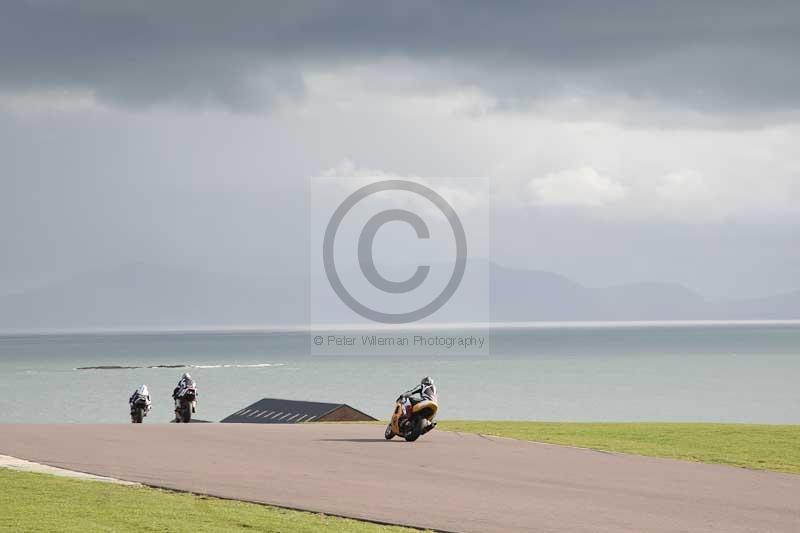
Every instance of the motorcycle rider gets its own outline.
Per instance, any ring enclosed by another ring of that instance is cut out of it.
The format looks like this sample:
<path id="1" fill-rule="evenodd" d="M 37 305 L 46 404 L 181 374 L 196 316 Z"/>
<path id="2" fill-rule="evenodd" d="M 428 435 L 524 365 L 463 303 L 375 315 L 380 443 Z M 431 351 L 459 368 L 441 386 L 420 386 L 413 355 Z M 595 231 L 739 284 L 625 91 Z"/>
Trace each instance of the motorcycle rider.
<path id="1" fill-rule="evenodd" d="M 403 413 L 400 421 L 397 426 L 401 428 L 399 434 L 403 434 L 406 421 L 412 420 L 413 406 L 427 399 L 438 404 L 436 389 L 432 379 L 427 376 L 421 380 L 419 385 L 400 395 L 397 401 L 402 405 Z M 420 432 L 413 440 L 421 434 L 426 433 L 436 427 L 437 423 L 431 418 L 422 420 L 423 425 Z M 386 429 L 385 435 L 386 439 L 391 439 L 395 434 L 392 428 L 393 420 Z"/>
<path id="2" fill-rule="evenodd" d="M 145 415 L 150 411 L 151 405 L 151 400 L 148 388 L 145 384 L 142 384 L 132 395 L 129 399 L 129 404 L 132 415 L 133 413 L 137 402 L 141 397 L 145 402 Z"/>
<path id="3" fill-rule="evenodd" d="M 406 413 L 410 414 L 412 406 L 426 399 L 431 399 L 431 395 L 436 395 L 436 391 L 434 383 L 430 377 L 426 376 L 421 380 L 419 385 L 404 393 L 400 396 L 405 400 L 406 406 Z"/>
<path id="4" fill-rule="evenodd" d="M 181 377 L 177 385 L 173 391 L 172 397 L 176 402 L 176 408 L 178 405 L 178 400 L 183 394 L 185 390 L 191 387 L 197 388 L 196 384 L 189 373 L 184 373 Z"/>

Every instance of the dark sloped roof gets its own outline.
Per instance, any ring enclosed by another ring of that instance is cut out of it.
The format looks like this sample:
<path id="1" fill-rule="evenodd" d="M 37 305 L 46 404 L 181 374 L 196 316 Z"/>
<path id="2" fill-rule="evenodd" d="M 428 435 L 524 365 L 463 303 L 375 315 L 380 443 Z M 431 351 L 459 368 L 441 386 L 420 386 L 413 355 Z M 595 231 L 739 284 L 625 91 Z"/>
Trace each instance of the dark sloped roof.
<path id="1" fill-rule="evenodd" d="M 343 407 L 353 411 L 355 415 L 351 420 L 374 420 L 373 418 L 344 404 L 302 401 L 268 398 L 264 398 L 224 418 L 221 422 L 226 423 L 301 423 L 319 420 L 329 414 Z"/>

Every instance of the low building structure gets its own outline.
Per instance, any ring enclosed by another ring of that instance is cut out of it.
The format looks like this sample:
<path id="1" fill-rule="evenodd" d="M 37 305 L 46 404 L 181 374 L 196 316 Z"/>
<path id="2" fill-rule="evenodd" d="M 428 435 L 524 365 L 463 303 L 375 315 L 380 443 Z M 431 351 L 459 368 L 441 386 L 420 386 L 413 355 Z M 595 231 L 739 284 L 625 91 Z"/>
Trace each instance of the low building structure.
<path id="1" fill-rule="evenodd" d="M 319 422 L 339 422 L 372 421 L 378 420 L 373 417 L 346 404 L 315 402 L 268 398 L 264 398 L 236 412 L 221 420 L 222 423 L 254 423 L 273 424 Z"/>

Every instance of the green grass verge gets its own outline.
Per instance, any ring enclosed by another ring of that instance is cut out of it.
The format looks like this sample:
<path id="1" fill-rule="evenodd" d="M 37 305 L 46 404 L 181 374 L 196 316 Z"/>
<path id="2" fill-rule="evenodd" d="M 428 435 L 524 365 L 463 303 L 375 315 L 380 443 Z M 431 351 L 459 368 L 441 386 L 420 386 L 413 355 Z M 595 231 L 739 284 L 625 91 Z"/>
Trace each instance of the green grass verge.
<path id="1" fill-rule="evenodd" d="M 65 478 L 44 474 L 21 472 L 0 468 L 0 531 L 27 532 L 55 531 L 64 532 L 225 532 L 229 531 L 268 532 L 339 532 L 366 533 L 389 532 L 395 533 L 415 531 L 403 528 L 384 526 L 336 517 L 155 489 Z"/>
<path id="2" fill-rule="evenodd" d="M 441 421 L 437 428 L 450 431 L 474 433 L 627 453 L 730 465 L 749 468 L 795 473 L 800 473 L 800 425 L 765 425 L 686 423 L 563 423 L 496 421 Z"/>

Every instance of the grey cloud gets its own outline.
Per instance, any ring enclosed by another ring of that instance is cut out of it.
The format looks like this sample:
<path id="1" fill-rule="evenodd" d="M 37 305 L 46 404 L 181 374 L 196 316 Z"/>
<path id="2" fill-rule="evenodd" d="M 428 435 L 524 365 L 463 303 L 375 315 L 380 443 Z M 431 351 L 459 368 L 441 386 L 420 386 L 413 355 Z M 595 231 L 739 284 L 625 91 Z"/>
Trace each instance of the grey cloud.
<path id="1" fill-rule="evenodd" d="M 616 95 L 674 108 L 686 108 L 710 114 L 758 114 L 774 120 L 800 105 L 800 66 L 794 57 L 800 46 L 800 5 L 791 2 L 749 3 L 723 2 L 602 2 L 545 3 L 411 2 L 399 4 L 368 2 L 223 3 L 213 2 L 180 2 L 110 5 L 105 2 L 6 3 L 0 21 L 0 86 L 13 89 L 71 87 L 93 90 L 100 97 L 124 105 L 171 103 L 222 105 L 243 111 L 268 106 L 281 99 L 302 96 L 304 71 L 397 58 L 420 64 L 436 72 L 441 83 L 474 85 L 492 94 L 504 106 L 517 106 L 545 97 Z"/>

